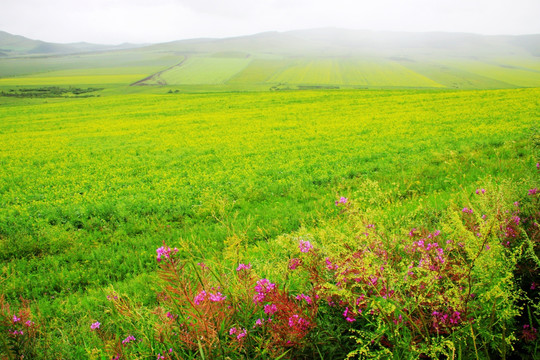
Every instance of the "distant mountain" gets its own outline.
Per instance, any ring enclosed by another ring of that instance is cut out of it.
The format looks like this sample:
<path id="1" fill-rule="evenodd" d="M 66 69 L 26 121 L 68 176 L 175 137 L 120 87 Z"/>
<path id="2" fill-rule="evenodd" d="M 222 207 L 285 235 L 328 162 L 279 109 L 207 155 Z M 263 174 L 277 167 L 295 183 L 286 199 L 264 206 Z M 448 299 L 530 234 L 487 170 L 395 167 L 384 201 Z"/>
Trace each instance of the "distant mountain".
<path id="1" fill-rule="evenodd" d="M 203 53 L 231 51 L 251 53 L 260 53 L 284 55 L 311 56 L 346 56 L 369 55 L 400 56 L 426 56 L 476 57 L 514 55 L 525 55 L 540 56 L 540 35 L 531 35 L 511 36 L 507 35 L 491 36 L 463 33 L 455 33 L 433 32 L 427 33 L 383 32 L 329 28 L 322 29 L 300 30 L 284 32 L 266 32 L 253 35 L 219 39 L 191 39 L 153 45 L 149 48 L 171 50 L 190 53 Z"/>
<path id="2" fill-rule="evenodd" d="M 89 52 L 113 50 L 126 49 L 139 47 L 143 45 L 128 44 L 116 45 L 108 45 L 92 44 L 83 42 L 66 44 L 52 43 L 39 40 L 34 40 L 18 35 L 14 35 L 0 30 L 0 56 L 4 57 L 9 56 L 40 55 L 55 55 Z"/>

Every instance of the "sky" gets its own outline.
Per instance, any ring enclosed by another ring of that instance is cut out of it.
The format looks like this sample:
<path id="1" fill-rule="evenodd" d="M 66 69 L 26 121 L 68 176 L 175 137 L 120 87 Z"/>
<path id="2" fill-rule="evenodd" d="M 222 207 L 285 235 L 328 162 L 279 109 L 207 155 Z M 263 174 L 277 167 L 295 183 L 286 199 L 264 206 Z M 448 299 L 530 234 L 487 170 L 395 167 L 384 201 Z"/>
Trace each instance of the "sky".
<path id="1" fill-rule="evenodd" d="M 66 43 L 83 41 L 102 44 L 139 43 L 154 43 L 185 39 L 207 37 L 220 38 L 253 34 L 261 32 L 331 27 L 363 30 L 423 32 L 428 31 L 463 32 L 491 35 L 500 34 L 540 34 L 540 0 L 226 0 L 52 0 L 0 0 L 0 30 L 14 34 L 51 42 Z"/>

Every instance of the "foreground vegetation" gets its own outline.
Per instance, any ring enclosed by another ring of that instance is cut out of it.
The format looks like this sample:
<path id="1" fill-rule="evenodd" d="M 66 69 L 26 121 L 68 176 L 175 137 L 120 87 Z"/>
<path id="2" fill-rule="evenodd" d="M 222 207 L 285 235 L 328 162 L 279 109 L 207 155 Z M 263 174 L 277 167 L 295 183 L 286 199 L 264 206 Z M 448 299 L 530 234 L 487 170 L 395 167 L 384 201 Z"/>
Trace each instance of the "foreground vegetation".
<path id="1" fill-rule="evenodd" d="M 11 103 L 0 108 L 0 257 L 1 261 L 3 354 L 47 358 L 214 358 L 218 357 L 303 358 L 385 357 L 404 358 L 497 358 L 538 355 L 539 298 L 538 293 L 538 149 L 539 89 L 484 91 L 321 91 L 107 96 L 37 104 Z"/>

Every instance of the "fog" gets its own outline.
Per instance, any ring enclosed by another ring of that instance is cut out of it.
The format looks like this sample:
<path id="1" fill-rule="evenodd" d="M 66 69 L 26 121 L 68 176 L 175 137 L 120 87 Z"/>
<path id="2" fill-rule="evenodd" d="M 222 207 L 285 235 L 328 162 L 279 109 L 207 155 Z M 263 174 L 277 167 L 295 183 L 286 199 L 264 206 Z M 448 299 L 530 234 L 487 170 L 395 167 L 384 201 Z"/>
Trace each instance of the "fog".
<path id="1" fill-rule="evenodd" d="M 84 41 L 103 44 L 136 43 L 153 43 L 192 38 L 211 37 L 219 38 L 251 34 L 267 31 L 284 31 L 298 29 L 333 27 L 354 29 L 423 32 L 428 31 L 463 32 L 492 35 L 499 34 L 540 34 L 540 0 L 379 0 L 375 1 L 353 0 L 230 0 L 226 1 L 208 0 L 95 0 L 91 1 L 59 0 L 2 0 L 0 6 L 0 30 L 35 39 L 63 43 Z"/>

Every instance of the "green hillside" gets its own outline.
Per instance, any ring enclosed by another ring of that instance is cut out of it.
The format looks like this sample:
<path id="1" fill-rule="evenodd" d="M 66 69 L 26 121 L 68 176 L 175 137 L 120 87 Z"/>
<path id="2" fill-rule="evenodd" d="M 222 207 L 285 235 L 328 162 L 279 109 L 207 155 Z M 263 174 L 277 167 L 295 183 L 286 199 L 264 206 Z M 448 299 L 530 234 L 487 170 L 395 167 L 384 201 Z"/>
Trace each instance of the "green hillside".
<path id="1" fill-rule="evenodd" d="M 103 45 L 80 42 L 76 43 L 62 44 L 46 42 L 39 40 L 29 39 L 25 37 L 17 35 L 13 35 L 4 31 L 0 31 L 0 57 L 15 56 L 51 55 L 74 54 L 102 51 L 107 51 L 137 47 L 139 46 L 133 44 L 111 45 Z"/>
<path id="2" fill-rule="evenodd" d="M 50 54 L 32 55 L 34 47 L 39 45 L 36 41 L 10 35 L 0 34 L 0 50 L 3 44 L 8 56 L 0 57 L 0 86 L 58 85 L 93 84 L 101 83 L 122 87 L 121 92 L 157 91 L 163 86 L 184 91 L 226 90 L 303 89 L 311 87 L 354 88 L 423 88 L 490 89 L 540 86 L 540 62 L 537 52 L 540 47 L 540 36 L 485 36 L 469 34 L 431 33 L 395 33 L 324 29 L 281 33 L 273 32 L 227 39 L 193 39 L 154 45 L 132 49 L 81 53 L 74 55 Z M 106 77 L 91 79 L 77 78 L 101 74 L 98 69 L 109 69 Z M 140 89 L 125 89 L 129 84 Z"/>

